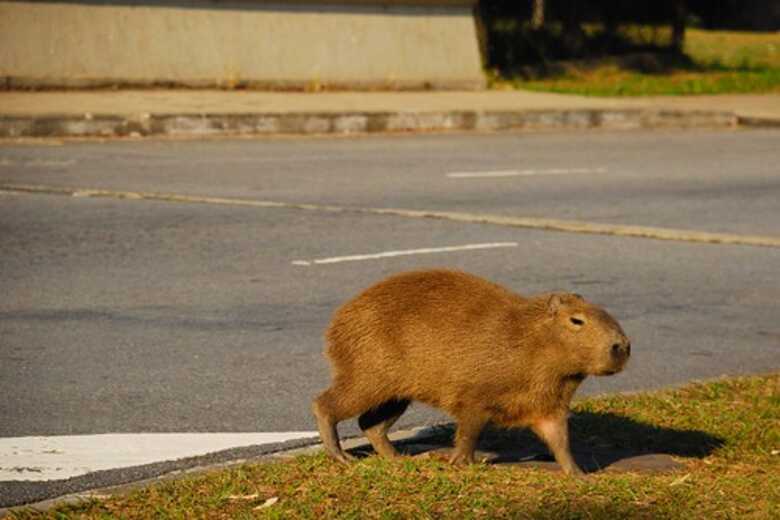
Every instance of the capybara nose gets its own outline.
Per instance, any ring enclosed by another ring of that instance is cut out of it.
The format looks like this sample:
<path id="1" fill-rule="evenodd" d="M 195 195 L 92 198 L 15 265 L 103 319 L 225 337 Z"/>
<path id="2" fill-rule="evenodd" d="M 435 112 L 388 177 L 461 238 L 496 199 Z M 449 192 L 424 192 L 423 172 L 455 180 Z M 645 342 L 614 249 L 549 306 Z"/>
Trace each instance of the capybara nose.
<path id="1" fill-rule="evenodd" d="M 626 341 L 625 343 L 617 343 L 613 344 L 611 348 L 612 354 L 615 357 L 625 356 L 626 357 L 630 356 L 631 347 L 630 342 Z"/>

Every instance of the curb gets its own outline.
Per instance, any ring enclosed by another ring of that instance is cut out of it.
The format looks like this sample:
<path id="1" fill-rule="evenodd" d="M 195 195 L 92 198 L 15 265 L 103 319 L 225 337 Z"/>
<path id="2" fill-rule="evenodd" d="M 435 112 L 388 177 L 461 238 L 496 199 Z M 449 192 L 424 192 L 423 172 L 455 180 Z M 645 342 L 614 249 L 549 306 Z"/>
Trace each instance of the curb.
<path id="1" fill-rule="evenodd" d="M 304 453 L 312 453 L 321 450 L 320 438 L 305 440 L 291 441 L 276 449 L 253 456 L 236 457 L 228 455 L 238 452 L 241 448 L 222 451 L 229 457 L 225 460 L 203 464 L 196 463 L 204 457 L 198 456 L 180 460 L 182 466 L 166 472 L 161 471 L 145 477 L 137 476 L 128 480 L 106 485 L 86 485 L 77 491 L 52 495 L 44 499 L 22 504 L 0 507 L 0 520 L 16 512 L 31 511 L 41 513 L 63 505 L 76 504 L 93 499 L 114 495 L 124 495 L 157 482 L 177 479 L 192 475 L 239 466 L 246 463 L 267 463 L 291 458 Z M 444 425 L 431 425 L 396 431 L 388 435 L 395 444 L 406 444 L 430 440 L 441 436 Z M 371 445 L 365 437 L 351 437 L 342 440 L 342 446 L 348 450 L 366 448 Z"/>
<path id="2" fill-rule="evenodd" d="M 777 118 L 765 117 L 745 116 L 737 115 L 737 124 L 738 126 L 754 128 L 780 128 L 780 119 Z"/>
<path id="3" fill-rule="evenodd" d="M 435 131 L 571 130 L 576 129 L 603 129 L 616 130 L 662 128 L 734 128 L 738 126 L 780 126 L 780 119 L 741 117 L 732 112 L 718 111 L 652 109 L 572 109 L 566 110 L 488 111 L 386 112 L 251 113 L 225 114 L 216 113 L 188 114 L 96 115 L 89 113 L 81 115 L 48 115 L 39 117 L 0 115 L 0 138 L 61 137 L 138 137 L 161 136 L 200 137 L 238 135 L 337 135 Z"/>

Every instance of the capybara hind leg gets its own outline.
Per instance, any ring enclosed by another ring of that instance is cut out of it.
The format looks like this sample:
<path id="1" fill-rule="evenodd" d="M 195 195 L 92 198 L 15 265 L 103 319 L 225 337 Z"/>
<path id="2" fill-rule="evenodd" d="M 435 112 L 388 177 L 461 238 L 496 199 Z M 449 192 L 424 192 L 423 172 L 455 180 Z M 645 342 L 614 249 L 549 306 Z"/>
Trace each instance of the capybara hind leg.
<path id="1" fill-rule="evenodd" d="M 411 401 L 394 399 L 389 400 L 374 408 L 362 414 L 359 418 L 358 422 L 377 454 L 390 458 L 398 456 L 398 453 L 387 437 L 387 433 L 392 426 L 404 412 Z"/>
<path id="2" fill-rule="evenodd" d="M 474 463 L 474 454 L 480 434 L 485 425 L 488 421 L 488 418 L 475 414 L 474 415 L 458 418 L 454 450 L 449 460 L 451 464 Z"/>
<path id="3" fill-rule="evenodd" d="M 583 471 L 579 467 L 574 460 L 570 450 L 568 431 L 568 426 L 567 415 L 560 416 L 562 417 L 546 418 L 538 421 L 531 425 L 532 430 L 545 442 L 556 460 L 566 474 L 575 476 L 582 475 Z"/>
<path id="4" fill-rule="evenodd" d="M 315 417 L 323 446 L 327 454 L 336 460 L 345 463 L 355 458 L 342 450 L 338 436 L 337 425 L 339 421 L 343 418 L 334 412 L 334 405 L 335 400 L 331 398 L 330 389 L 315 399 L 312 405 L 312 410 Z"/>

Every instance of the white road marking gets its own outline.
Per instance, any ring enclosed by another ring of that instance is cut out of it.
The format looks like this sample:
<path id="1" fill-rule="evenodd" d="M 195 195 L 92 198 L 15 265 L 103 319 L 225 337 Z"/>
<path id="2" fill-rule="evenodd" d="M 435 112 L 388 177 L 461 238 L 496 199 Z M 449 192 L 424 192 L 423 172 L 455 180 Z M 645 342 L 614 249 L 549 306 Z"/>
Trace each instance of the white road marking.
<path id="1" fill-rule="evenodd" d="M 289 440 L 318 437 L 318 433 L 311 431 L 296 432 L 222 433 L 163 433 L 109 434 L 0 438 L 0 481 L 43 481 L 69 478 L 97 471 L 129 467 L 196 456 L 233 448 L 284 442 Z"/>
<path id="2" fill-rule="evenodd" d="M 482 178 L 505 177 L 546 175 L 579 174 L 606 173 L 608 169 L 601 167 L 597 168 L 573 168 L 541 169 L 510 170 L 488 171 L 460 172 L 447 173 L 446 176 L 450 178 Z"/>
<path id="3" fill-rule="evenodd" d="M 409 250 L 391 251 L 369 254 L 352 255 L 309 260 L 296 260 L 292 262 L 293 265 L 302 266 L 309 266 L 315 264 L 329 264 L 342 262 L 370 260 L 383 258 L 423 254 L 428 254 L 459 251 L 483 249 L 509 247 L 515 247 L 519 244 L 515 242 L 501 242 L 497 243 L 467 244 L 458 246 L 454 246 L 431 248 L 425 248 Z"/>

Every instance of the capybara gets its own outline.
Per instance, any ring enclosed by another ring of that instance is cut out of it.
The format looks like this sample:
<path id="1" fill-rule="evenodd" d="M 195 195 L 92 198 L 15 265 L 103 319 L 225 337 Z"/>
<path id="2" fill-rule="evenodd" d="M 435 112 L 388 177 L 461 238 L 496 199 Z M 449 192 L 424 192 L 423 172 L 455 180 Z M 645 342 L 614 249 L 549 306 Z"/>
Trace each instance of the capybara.
<path id="1" fill-rule="evenodd" d="M 472 462 L 480 432 L 489 421 L 504 427 L 529 427 L 547 444 L 559 465 L 569 474 L 581 473 L 570 452 L 567 420 L 571 398 L 587 375 L 612 375 L 622 370 L 630 354 L 630 342 L 618 323 L 603 309 L 572 293 L 550 293 L 525 298 L 486 280 L 460 271 L 430 270 L 397 274 L 372 286 L 338 309 L 327 331 L 326 354 L 332 366 L 332 385 L 313 401 L 313 410 L 326 452 L 343 463 L 352 458 L 341 449 L 336 423 L 354 416 L 377 453 L 384 456 L 398 455 L 387 437 L 388 430 L 414 400 L 445 410 L 458 422 L 451 462 Z"/>

